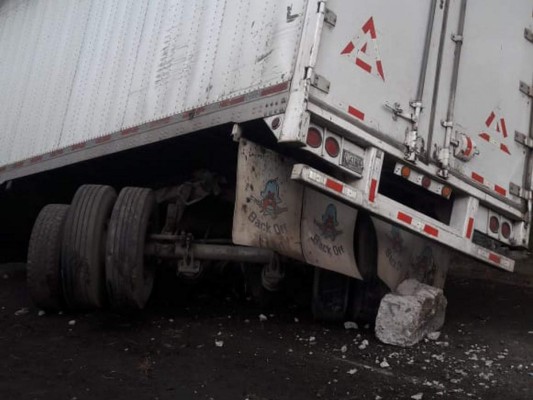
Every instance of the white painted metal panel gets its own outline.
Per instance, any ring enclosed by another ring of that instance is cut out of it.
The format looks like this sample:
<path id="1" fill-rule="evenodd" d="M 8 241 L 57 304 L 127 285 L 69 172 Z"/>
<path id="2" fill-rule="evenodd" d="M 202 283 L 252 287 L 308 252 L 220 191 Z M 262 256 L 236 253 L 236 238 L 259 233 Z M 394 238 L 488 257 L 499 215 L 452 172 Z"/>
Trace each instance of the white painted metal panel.
<path id="1" fill-rule="evenodd" d="M 533 44 L 524 38 L 524 29 L 533 27 L 533 2 L 529 0 L 513 0 L 512 4 L 497 0 L 472 0 L 467 2 L 457 89 L 455 94 L 454 123 L 454 136 L 462 133 L 468 135 L 476 144 L 479 154 L 474 156 L 469 162 L 452 157 L 451 167 L 471 181 L 481 183 L 489 189 L 488 193 L 496 197 L 505 197 L 518 203 L 520 199 L 510 193 L 510 182 L 523 186 L 529 149 L 515 140 L 515 131 L 529 136 L 531 131 L 531 98 L 519 91 L 520 80 L 532 85 L 533 81 Z M 450 31 L 457 28 L 457 20 L 451 20 Z M 460 7 L 460 1 L 454 1 L 453 6 Z M 453 42 L 449 39 L 448 46 L 454 47 Z M 451 55 L 452 49 L 447 51 Z"/>
<path id="2" fill-rule="evenodd" d="M 131 127 L 291 80 L 298 49 L 307 0 L 266 0 L 259 3 L 247 0 L 53 0 L 6 0 L 0 3 L 0 124 L 0 166 L 15 162 L 96 138 Z"/>
<path id="3" fill-rule="evenodd" d="M 327 2 L 327 7 L 338 16 L 334 27 L 325 23 L 320 45 L 316 68 L 316 73 L 330 81 L 329 94 L 315 88 L 311 95 L 317 100 L 325 103 L 339 113 L 350 117 L 362 125 L 379 132 L 400 147 L 405 140 L 406 132 L 412 128 L 411 122 L 401 118 L 393 118 L 393 114 L 385 105 L 394 106 L 396 102 L 407 115 L 414 112 L 409 103 L 420 99 L 427 108 L 431 102 L 431 89 L 421 99 L 417 98 L 422 67 L 425 63 L 424 56 L 426 35 L 431 16 L 434 12 L 438 21 L 442 19 L 442 9 L 433 10 L 434 2 L 409 0 L 391 2 L 386 0 L 364 1 L 352 1 L 332 0 Z M 431 40 L 431 49 L 435 50 L 438 44 L 438 35 Z M 428 130 L 422 130 L 418 134 L 427 141 Z M 441 26 L 436 21 L 434 29 Z M 423 113 L 422 118 L 428 117 Z"/>

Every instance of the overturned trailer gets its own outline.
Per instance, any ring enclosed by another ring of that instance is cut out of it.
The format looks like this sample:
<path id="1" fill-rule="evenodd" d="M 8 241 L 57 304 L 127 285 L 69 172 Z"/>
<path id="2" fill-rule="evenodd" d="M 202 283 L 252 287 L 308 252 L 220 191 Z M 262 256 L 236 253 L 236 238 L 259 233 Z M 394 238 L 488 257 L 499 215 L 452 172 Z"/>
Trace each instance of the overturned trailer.
<path id="1" fill-rule="evenodd" d="M 245 0 L 98 1 L 94 0 L 22 1 L 6 0 L 0 6 L 0 122 L 0 182 L 6 191 L 22 178 L 60 171 L 82 163 L 87 170 L 101 159 L 113 160 L 84 183 L 109 183 L 109 177 L 122 166 L 109 157 L 160 144 L 178 167 L 172 184 L 161 185 L 161 170 L 149 162 L 143 170 L 144 187 L 135 187 L 136 175 L 122 177 L 119 185 L 81 185 L 69 205 L 47 205 L 37 218 L 29 244 L 28 271 L 31 294 L 40 307 L 92 308 L 110 303 L 119 308 L 143 308 L 152 291 L 155 264 L 171 263 L 182 278 L 193 279 L 216 260 L 239 261 L 248 272 L 258 265 L 261 290 L 276 291 L 292 264 L 319 268 L 314 272 L 313 309 L 318 318 L 370 315 L 382 293 L 410 277 L 442 288 L 451 254 L 458 252 L 507 271 L 514 270 L 509 250 L 527 248 L 530 230 L 533 67 L 532 1 L 515 0 L 512 7 L 498 0 L 365 1 L 269 0 L 257 3 Z"/>

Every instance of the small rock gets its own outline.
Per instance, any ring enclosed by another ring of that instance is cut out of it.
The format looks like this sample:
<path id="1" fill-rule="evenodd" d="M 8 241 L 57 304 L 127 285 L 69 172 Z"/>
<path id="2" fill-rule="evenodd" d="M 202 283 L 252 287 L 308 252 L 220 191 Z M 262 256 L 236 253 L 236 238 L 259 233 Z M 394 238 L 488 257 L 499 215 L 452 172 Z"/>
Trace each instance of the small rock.
<path id="1" fill-rule="evenodd" d="M 441 332 L 437 332 L 432 332 L 427 334 L 427 338 L 431 340 L 435 341 L 439 339 L 441 335 Z"/>
<path id="2" fill-rule="evenodd" d="M 343 345 L 340 350 L 341 350 L 342 353 L 346 353 L 347 351 L 347 346 L 345 345 Z"/>
<path id="3" fill-rule="evenodd" d="M 364 339 L 366 340 L 363 340 L 361 344 L 360 344 L 358 348 L 361 350 L 362 350 L 366 349 L 369 344 L 368 340 Z"/>
<path id="4" fill-rule="evenodd" d="M 356 370 L 358 369 L 354 368 L 347 371 L 347 373 L 351 375 L 353 375 L 358 371 Z"/>
<path id="5" fill-rule="evenodd" d="M 223 347 L 224 343 L 222 340 L 215 340 L 215 343 L 216 347 Z"/>
<path id="6" fill-rule="evenodd" d="M 299 323 L 299 319 L 295 317 L 294 320 L 295 323 Z"/>
<path id="7" fill-rule="evenodd" d="M 259 317 L 260 322 L 264 322 L 268 320 L 268 317 L 266 315 L 262 314 L 260 314 Z"/>
<path id="8" fill-rule="evenodd" d="M 417 400 L 421 400 L 423 397 L 423 393 L 418 393 L 416 394 L 412 396 L 411 395 L 411 399 Z"/>
<path id="9" fill-rule="evenodd" d="M 76 320 L 70 320 L 68 323 L 69 326 L 73 326 L 76 325 Z"/>
<path id="10" fill-rule="evenodd" d="M 346 330 L 354 329 L 357 330 L 358 328 L 358 324 L 352 321 L 347 321 L 343 323 Z"/>
<path id="11" fill-rule="evenodd" d="M 390 364 L 388 363 L 386 359 L 382 359 L 384 360 L 379 364 L 381 368 L 386 368 L 390 367 Z"/>
<path id="12" fill-rule="evenodd" d="M 18 310 L 13 314 L 16 316 L 20 316 L 25 315 L 29 313 L 29 309 L 27 308 L 22 308 Z"/>
<path id="13" fill-rule="evenodd" d="M 313 336 L 312 336 L 309 338 L 309 342 L 313 342 L 317 339 Z"/>
<path id="14" fill-rule="evenodd" d="M 39 310 L 38 312 L 38 316 L 41 317 L 45 315 L 47 313 L 43 310 Z"/>

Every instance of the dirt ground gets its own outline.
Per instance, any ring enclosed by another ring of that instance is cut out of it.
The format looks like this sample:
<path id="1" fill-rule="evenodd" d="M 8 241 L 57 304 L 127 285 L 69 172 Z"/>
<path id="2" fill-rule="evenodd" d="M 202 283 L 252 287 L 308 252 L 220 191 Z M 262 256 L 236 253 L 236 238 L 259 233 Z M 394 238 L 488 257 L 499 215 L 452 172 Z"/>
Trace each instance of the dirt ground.
<path id="1" fill-rule="evenodd" d="M 533 399 L 533 288 L 459 278 L 449 279 L 446 293 L 449 303 L 446 324 L 438 341 L 427 340 L 414 348 L 402 349 L 380 344 L 369 328 L 347 329 L 342 325 L 326 325 L 315 322 L 307 309 L 288 305 L 266 312 L 228 291 L 199 290 L 186 302 L 172 306 L 153 305 L 139 317 L 125 317 L 106 312 L 80 314 L 44 315 L 31 305 L 26 289 L 24 271 L 4 269 L 0 278 L 0 399 L 247 399 L 251 400 L 276 399 Z"/>

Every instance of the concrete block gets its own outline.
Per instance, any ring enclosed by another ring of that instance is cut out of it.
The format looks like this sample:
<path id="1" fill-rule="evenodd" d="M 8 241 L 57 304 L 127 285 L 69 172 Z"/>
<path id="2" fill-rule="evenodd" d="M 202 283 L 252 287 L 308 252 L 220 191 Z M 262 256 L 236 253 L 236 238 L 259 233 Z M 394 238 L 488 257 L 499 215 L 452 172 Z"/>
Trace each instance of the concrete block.
<path id="1" fill-rule="evenodd" d="M 375 331 L 377 337 L 384 343 L 404 347 L 412 346 L 420 341 L 429 333 L 437 331 L 444 325 L 447 302 L 442 290 L 419 282 L 413 279 L 409 279 L 402 282 L 397 288 L 395 293 L 388 294 L 382 299 L 376 320 Z"/>

